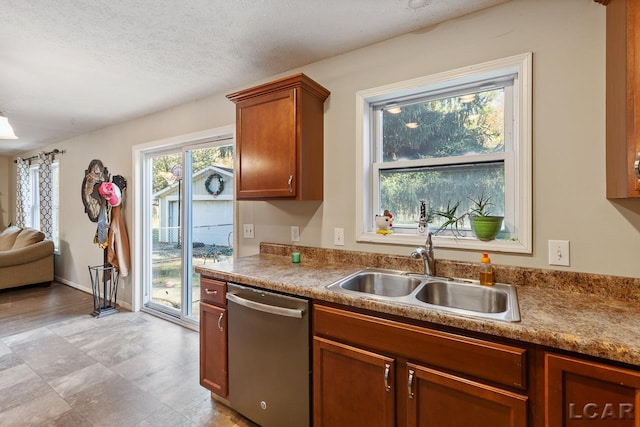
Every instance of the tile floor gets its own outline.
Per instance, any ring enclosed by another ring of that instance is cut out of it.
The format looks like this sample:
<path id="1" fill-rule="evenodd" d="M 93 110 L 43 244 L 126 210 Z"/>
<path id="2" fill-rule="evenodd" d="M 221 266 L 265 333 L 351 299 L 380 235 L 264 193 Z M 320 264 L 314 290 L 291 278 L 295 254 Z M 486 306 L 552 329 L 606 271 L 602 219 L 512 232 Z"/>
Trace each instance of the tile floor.
<path id="1" fill-rule="evenodd" d="M 97 319 L 89 315 L 76 315 L 64 321 L 57 320 L 43 326 L 0 338 L 0 426 L 216 426 L 225 427 L 254 425 L 236 413 L 211 399 L 209 392 L 199 385 L 199 352 L 198 333 L 144 313 L 124 312 Z"/>

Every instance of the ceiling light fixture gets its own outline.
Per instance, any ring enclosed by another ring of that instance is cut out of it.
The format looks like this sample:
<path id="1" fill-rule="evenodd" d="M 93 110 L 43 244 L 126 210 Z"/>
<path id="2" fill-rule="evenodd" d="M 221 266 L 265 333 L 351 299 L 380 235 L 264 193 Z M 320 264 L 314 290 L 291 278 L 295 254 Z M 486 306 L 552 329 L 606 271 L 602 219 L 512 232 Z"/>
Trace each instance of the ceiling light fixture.
<path id="1" fill-rule="evenodd" d="M 1 111 L 0 113 L 0 139 L 16 139 L 18 138 L 15 134 L 8 120 Z"/>
<path id="2" fill-rule="evenodd" d="M 419 126 L 417 122 L 410 122 L 405 124 L 406 126 L 407 127 L 413 129 L 417 128 Z"/>
<path id="3" fill-rule="evenodd" d="M 391 107 L 393 108 L 388 108 L 386 111 L 391 114 L 398 114 L 402 111 L 400 107 Z"/>

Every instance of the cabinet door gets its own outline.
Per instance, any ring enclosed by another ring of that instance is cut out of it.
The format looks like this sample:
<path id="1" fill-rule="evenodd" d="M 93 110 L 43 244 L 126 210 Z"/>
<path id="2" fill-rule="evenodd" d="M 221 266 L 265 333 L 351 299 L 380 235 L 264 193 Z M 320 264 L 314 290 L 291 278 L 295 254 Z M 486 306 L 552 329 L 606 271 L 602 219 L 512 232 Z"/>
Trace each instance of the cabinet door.
<path id="1" fill-rule="evenodd" d="M 516 426 L 525 427 L 527 423 L 527 397 L 432 369 L 408 363 L 407 391 L 408 395 L 407 410 L 407 426 L 426 426 L 443 427 L 452 426 L 497 427 Z"/>
<path id="2" fill-rule="evenodd" d="M 297 139 L 296 118 L 296 100 L 297 88 L 281 90 L 252 98 L 237 103 L 237 156 L 238 160 L 237 199 L 284 197 L 295 198 L 297 185 L 296 164 L 297 155 L 296 148 Z"/>
<path id="3" fill-rule="evenodd" d="M 607 183 L 606 188 L 608 198 L 640 198 L 640 177 L 636 161 L 640 159 L 640 7 L 638 0 L 608 0 L 607 4 L 606 43 L 606 172 Z"/>
<path id="4" fill-rule="evenodd" d="M 343 426 L 356 427 L 395 426 L 394 360 L 388 357 L 343 344 L 317 337 L 314 337 L 313 349 L 314 353 L 313 371 L 314 405 L 314 427 L 324 426 L 328 427 Z"/>
<path id="5" fill-rule="evenodd" d="M 640 403 L 640 372 L 633 371 L 559 355 L 546 354 L 545 367 L 546 425 L 554 427 L 587 426 L 597 427 L 604 426 L 637 426 L 639 421 L 635 419 L 634 408 Z"/>
<path id="6" fill-rule="evenodd" d="M 211 391 L 224 398 L 228 395 L 227 332 L 227 309 L 204 303 L 200 303 L 200 384 Z"/>

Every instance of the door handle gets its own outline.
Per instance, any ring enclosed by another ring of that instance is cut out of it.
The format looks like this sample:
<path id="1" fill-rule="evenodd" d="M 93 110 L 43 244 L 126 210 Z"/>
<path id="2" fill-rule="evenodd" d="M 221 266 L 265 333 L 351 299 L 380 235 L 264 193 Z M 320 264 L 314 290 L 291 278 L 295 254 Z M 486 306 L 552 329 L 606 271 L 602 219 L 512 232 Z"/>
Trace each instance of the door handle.
<path id="1" fill-rule="evenodd" d="M 224 312 L 222 313 L 221 313 L 218 319 L 218 327 L 220 331 L 220 332 L 224 332 L 224 327 L 222 325 L 222 321 L 224 316 Z"/>
<path id="2" fill-rule="evenodd" d="M 289 179 L 288 180 L 288 188 L 290 193 L 294 192 L 293 191 L 292 183 L 293 179 L 293 175 L 290 175 Z"/>
<path id="3" fill-rule="evenodd" d="M 304 310 L 300 309 L 293 309 L 277 306 L 270 305 L 246 299 L 232 293 L 227 293 L 227 300 L 247 308 L 281 316 L 291 317 L 301 319 L 303 316 Z"/>
<path id="4" fill-rule="evenodd" d="M 413 387 L 413 382 L 415 373 L 414 370 L 409 370 L 408 383 L 408 395 L 409 399 L 413 399 L 414 398 Z"/>
<path id="5" fill-rule="evenodd" d="M 385 364 L 384 381 L 385 387 L 385 391 L 389 392 L 391 390 L 391 386 L 389 384 L 390 368 L 390 364 Z"/>

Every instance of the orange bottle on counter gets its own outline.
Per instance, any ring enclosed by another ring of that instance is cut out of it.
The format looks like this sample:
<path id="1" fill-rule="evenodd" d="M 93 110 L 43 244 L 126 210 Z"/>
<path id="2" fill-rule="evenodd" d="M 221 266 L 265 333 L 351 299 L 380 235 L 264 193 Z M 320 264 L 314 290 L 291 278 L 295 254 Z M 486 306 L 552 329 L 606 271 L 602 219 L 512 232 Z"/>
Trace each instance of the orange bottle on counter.
<path id="1" fill-rule="evenodd" d="M 494 282 L 493 281 L 493 270 L 490 259 L 488 253 L 483 253 L 482 255 L 481 262 L 479 279 L 481 285 L 492 286 Z"/>

